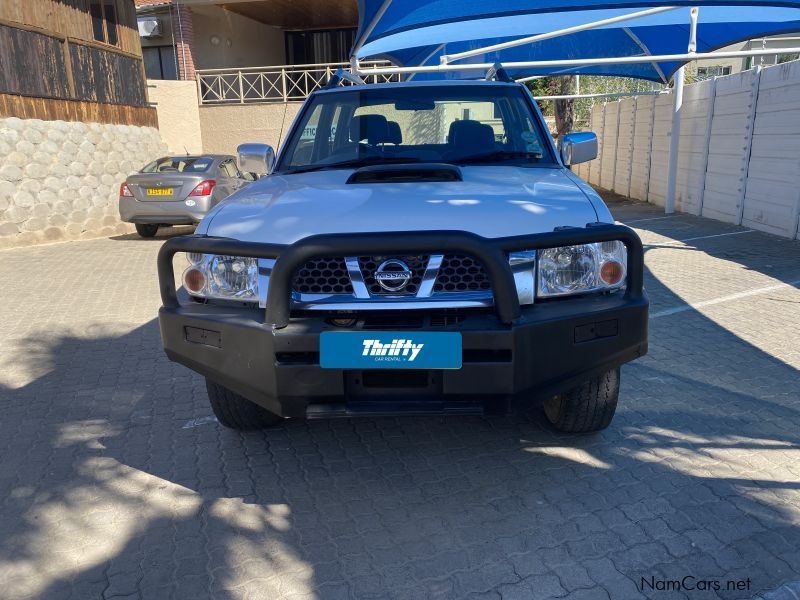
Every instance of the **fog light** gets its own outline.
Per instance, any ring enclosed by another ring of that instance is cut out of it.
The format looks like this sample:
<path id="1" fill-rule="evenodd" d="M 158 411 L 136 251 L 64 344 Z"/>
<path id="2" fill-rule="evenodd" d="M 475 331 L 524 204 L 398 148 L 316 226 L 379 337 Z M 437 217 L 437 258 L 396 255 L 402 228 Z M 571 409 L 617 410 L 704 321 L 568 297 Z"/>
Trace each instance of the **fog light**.
<path id="1" fill-rule="evenodd" d="M 625 276 L 625 269 L 624 265 L 617 261 L 607 261 L 602 264 L 600 271 L 600 277 L 603 282 L 611 286 L 619 284 Z"/>
<path id="2" fill-rule="evenodd" d="M 353 326 L 356 322 L 356 318 L 337 318 L 335 319 L 330 319 L 330 324 L 334 326 L 339 327 L 348 328 Z"/>
<path id="3" fill-rule="evenodd" d="M 206 282 L 206 278 L 203 272 L 197 269 L 189 268 L 184 275 L 184 285 L 190 292 L 199 293 L 205 288 Z"/>

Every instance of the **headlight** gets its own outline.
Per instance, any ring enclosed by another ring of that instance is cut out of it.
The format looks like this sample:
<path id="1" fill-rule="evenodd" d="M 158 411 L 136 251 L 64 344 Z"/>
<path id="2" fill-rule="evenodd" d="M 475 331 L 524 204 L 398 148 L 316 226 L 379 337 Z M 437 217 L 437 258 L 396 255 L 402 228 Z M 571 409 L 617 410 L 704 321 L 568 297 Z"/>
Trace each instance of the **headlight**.
<path id="1" fill-rule="evenodd" d="M 616 241 L 592 244 L 554 248 L 540 251 L 538 262 L 538 297 L 551 297 L 619 289 L 624 285 L 627 269 L 627 251 L 623 243 Z"/>
<path id="2" fill-rule="evenodd" d="M 192 295 L 205 298 L 226 299 L 244 301 L 255 301 L 258 297 L 258 268 L 257 259 L 251 258 L 211 255 L 192 254 L 186 255 L 190 265 L 184 273 L 183 280 L 184 286 Z"/>

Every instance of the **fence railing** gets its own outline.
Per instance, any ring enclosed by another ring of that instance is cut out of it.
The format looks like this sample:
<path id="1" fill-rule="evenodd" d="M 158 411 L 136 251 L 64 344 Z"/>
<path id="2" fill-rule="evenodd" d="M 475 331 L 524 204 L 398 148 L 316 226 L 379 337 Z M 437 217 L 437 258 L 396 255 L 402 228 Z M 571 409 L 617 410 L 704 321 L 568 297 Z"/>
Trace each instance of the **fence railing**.
<path id="1" fill-rule="evenodd" d="M 323 87 L 334 73 L 340 68 L 349 69 L 349 63 L 328 63 L 322 64 L 269 66 L 241 69 L 197 70 L 198 97 L 201 104 L 256 103 L 301 101 L 314 91 Z M 400 81 L 400 75 L 371 75 L 366 78 L 367 83 L 382 83 Z M 388 61 L 377 61 L 370 63 L 362 63 L 365 67 L 389 65 Z"/>

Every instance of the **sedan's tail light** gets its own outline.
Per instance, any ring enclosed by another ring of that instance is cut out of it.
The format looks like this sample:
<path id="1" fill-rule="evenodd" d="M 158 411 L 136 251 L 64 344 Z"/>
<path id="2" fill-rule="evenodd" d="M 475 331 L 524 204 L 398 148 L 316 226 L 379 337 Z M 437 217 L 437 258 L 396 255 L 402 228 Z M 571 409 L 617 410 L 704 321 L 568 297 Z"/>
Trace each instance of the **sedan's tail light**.
<path id="1" fill-rule="evenodd" d="M 189 195 L 192 196 L 207 196 L 211 194 L 216 184 L 216 180 L 206 180 L 197 185 L 194 189 Z"/>
<path id="2" fill-rule="evenodd" d="M 131 191 L 126 182 L 123 182 L 120 187 L 120 191 L 119 194 L 120 196 L 129 197 L 133 197 L 133 195 Z"/>

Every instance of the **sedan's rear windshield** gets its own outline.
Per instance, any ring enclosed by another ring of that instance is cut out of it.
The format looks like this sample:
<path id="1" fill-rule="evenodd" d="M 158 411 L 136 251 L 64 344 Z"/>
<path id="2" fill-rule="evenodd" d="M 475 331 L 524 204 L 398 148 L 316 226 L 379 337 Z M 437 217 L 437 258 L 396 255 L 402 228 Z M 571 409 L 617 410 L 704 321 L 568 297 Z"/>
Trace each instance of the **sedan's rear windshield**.
<path id="1" fill-rule="evenodd" d="M 544 129 L 521 88 L 514 86 L 482 85 L 441 85 L 356 89 L 318 94 L 309 101 L 282 155 L 278 171 L 288 172 L 357 166 L 385 162 L 400 163 L 429 162 L 465 164 L 482 162 L 487 164 L 510 163 L 524 166 L 553 165 L 553 160 Z"/>
<path id="2" fill-rule="evenodd" d="M 150 163 L 142 169 L 141 173 L 156 173 L 175 172 L 198 173 L 207 171 L 213 163 L 213 159 L 209 157 L 184 157 L 164 157 Z"/>

